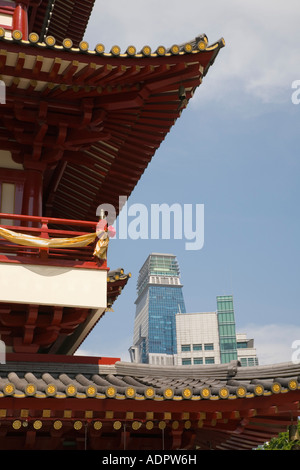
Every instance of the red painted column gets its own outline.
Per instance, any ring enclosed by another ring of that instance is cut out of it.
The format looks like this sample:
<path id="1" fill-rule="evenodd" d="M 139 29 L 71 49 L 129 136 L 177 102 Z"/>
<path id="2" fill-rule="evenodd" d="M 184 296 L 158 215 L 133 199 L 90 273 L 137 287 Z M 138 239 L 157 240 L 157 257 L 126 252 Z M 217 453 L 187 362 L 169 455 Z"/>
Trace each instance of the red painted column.
<path id="1" fill-rule="evenodd" d="M 13 30 L 18 30 L 22 32 L 22 37 L 24 40 L 28 40 L 28 14 L 27 5 L 24 5 L 26 4 L 20 2 L 16 2 L 16 5 L 13 17 Z"/>
<path id="2" fill-rule="evenodd" d="M 22 213 L 23 215 L 38 216 L 42 216 L 42 197 L 43 177 L 43 173 L 40 171 L 31 169 L 26 171 L 26 178 L 24 186 L 23 198 Z"/>

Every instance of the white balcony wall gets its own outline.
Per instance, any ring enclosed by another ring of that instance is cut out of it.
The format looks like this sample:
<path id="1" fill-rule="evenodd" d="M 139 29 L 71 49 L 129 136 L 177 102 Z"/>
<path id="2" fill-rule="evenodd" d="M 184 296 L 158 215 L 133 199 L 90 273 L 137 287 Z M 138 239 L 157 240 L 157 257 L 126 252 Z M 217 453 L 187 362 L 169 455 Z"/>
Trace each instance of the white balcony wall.
<path id="1" fill-rule="evenodd" d="M 97 309 L 107 307 L 107 272 L 93 269 L 73 268 L 51 266 L 23 265 L 5 262 L 0 264 L 0 294 L 1 302 L 64 306 Z"/>

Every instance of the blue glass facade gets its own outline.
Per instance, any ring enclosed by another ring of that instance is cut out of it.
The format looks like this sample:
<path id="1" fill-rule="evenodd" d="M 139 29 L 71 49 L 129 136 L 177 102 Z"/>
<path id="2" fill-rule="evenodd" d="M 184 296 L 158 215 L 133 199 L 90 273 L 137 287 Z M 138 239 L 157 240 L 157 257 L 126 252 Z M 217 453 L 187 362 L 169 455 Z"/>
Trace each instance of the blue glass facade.
<path id="1" fill-rule="evenodd" d="M 151 254 L 147 259 L 140 271 L 137 286 L 138 297 L 136 301 L 136 310 L 133 345 L 138 351 L 139 362 L 149 363 L 149 355 L 154 354 L 171 356 L 177 353 L 176 326 L 175 315 L 178 313 L 186 313 L 185 305 L 179 277 L 179 268 L 175 255 Z"/>
<path id="2" fill-rule="evenodd" d="M 156 286 L 149 286 L 149 319 L 148 342 L 148 353 L 175 354 L 177 353 L 175 314 L 180 312 L 185 314 L 185 306 L 181 287 L 160 286 L 154 285 Z"/>

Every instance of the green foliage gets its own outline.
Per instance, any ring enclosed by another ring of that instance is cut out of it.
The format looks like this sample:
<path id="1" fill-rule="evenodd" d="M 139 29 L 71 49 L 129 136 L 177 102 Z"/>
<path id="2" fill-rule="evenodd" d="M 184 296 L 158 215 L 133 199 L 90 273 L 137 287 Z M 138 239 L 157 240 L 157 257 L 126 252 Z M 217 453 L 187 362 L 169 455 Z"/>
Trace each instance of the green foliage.
<path id="1" fill-rule="evenodd" d="M 300 450 L 300 442 L 299 440 L 295 441 L 290 441 L 289 438 L 289 432 L 287 431 L 288 432 L 283 432 L 278 434 L 278 436 L 273 438 L 262 446 L 259 448 L 262 450 Z M 300 434 L 300 427 L 298 424 L 298 430 Z"/>

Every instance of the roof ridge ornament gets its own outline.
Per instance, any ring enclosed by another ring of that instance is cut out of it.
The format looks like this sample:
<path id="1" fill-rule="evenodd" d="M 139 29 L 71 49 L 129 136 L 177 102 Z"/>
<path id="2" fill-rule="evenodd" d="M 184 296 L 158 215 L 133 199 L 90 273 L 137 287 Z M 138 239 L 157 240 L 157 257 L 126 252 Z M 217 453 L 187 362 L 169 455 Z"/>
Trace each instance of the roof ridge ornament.
<path id="1" fill-rule="evenodd" d="M 228 366 L 228 376 L 231 377 L 235 376 L 236 375 L 238 371 L 238 367 L 242 366 L 239 360 L 234 360 L 230 362 Z"/>

